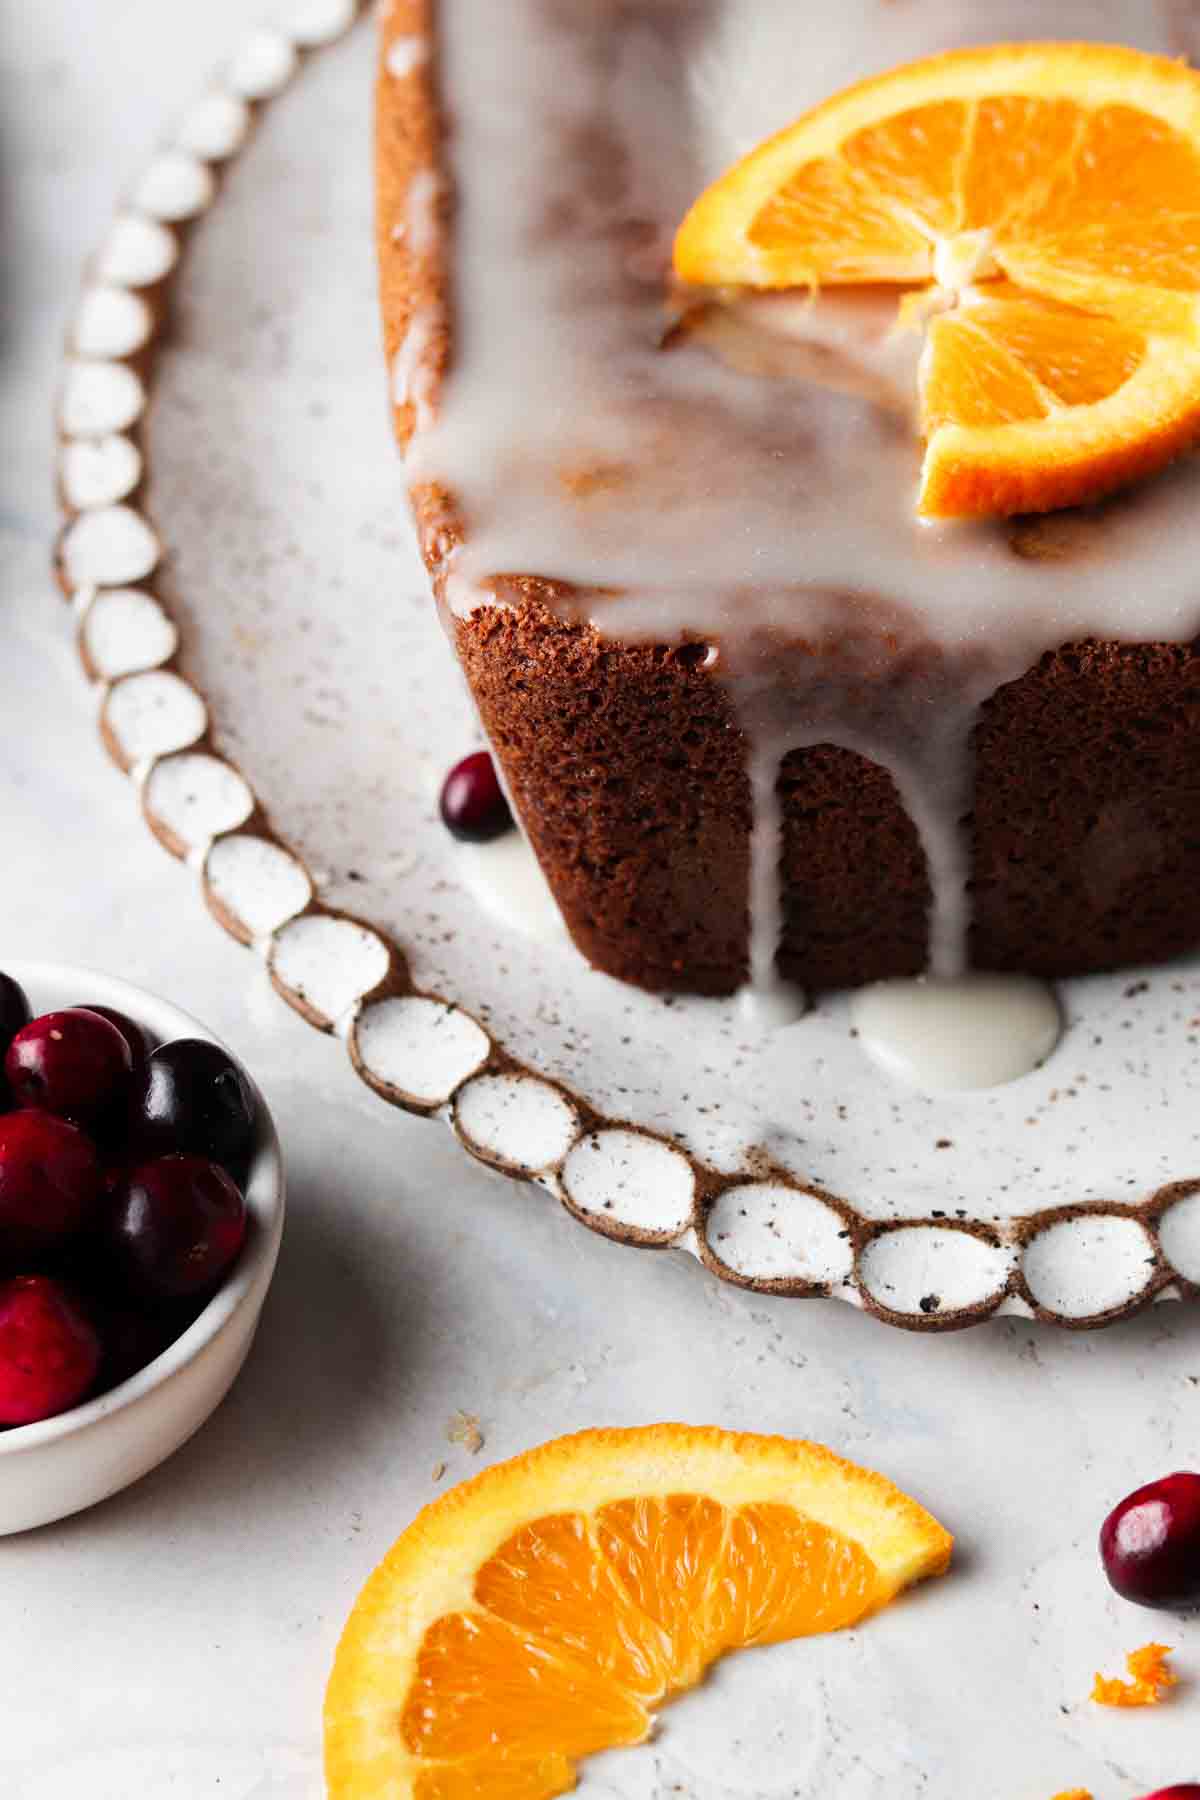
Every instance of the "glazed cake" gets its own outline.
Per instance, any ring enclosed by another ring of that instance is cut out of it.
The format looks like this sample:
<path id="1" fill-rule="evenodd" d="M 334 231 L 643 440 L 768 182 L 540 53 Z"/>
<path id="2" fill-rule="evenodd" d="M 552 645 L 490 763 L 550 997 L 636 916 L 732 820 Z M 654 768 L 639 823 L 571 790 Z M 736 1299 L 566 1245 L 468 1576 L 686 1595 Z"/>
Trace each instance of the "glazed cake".
<path id="1" fill-rule="evenodd" d="M 817 989 L 972 966 L 1058 976 L 1171 957 L 1200 943 L 1200 469 L 1192 458 L 1100 507 L 1027 519 L 928 526 L 912 507 L 920 444 L 886 397 L 887 371 L 841 355 L 839 315 L 799 376 L 730 343 L 669 303 L 671 236 L 696 194 L 764 136 L 851 80 L 954 45 L 1052 37 L 1119 42 L 1176 56 L 1200 54 L 1200 0 L 709 0 L 507 0 L 503 28 L 477 0 L 395 0 L 385 9 L 377 102 L 378 235 L 387 359 L 421 546 L 438 601 L 520 819 L 577 946 L 596 967 L 643 988 L 721 994 L 781 978 Z M 788 339 L 786 305 L 750 320 L 753 343 Z"/>

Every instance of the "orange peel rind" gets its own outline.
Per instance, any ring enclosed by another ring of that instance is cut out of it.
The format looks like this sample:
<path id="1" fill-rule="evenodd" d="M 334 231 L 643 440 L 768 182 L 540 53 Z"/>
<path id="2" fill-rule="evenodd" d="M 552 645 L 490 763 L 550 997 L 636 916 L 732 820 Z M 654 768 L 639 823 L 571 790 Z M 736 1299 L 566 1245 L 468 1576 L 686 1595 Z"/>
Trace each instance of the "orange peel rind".
<path id="1" fill-rule="evenodd" d="M 698 1681 L 709 1663 L 731 1649 L 839 1629 L 864 1619 L 910 1584 L 947 1568 L 952 1539 L 927 1512 L 884 1479 L 809 1443 L 670 1424 L 633 1430 L 585 1432 L 532 1450 L 439 1497 L 405 1532 L 364 1587 L 342 1636 L 325 1700 L 326 1789 L 333 1800 L 543 1800 L 575 1787 L 575 1760 L 600 1749 L 644 1740 L 657 1703 Z"/>

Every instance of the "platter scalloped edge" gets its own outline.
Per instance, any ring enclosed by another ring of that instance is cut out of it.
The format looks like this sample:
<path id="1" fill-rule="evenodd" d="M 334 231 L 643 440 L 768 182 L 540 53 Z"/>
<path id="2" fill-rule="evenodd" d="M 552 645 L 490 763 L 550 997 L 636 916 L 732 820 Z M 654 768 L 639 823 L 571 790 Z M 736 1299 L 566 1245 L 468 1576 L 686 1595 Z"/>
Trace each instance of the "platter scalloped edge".
<path id="1" fill-rule="evenodd" d="M 87 678 L 100 689 L 99 730 L 110 757 L 136 783 L 146 824 L 168 851 L 196 871 L 207 908 L 225 930 L 265 959 L 274 988 L 309 1023 L 344 1040 L 355 1071 L 383 1100 L 416 1115 L 445 1119 L 468 1154 L 505 1175 L 538 1183 L 588 1228 L 631 1246 L 685 1248 L 722 1280 L 765 1293 L 843 1299 L 894 1325 L 928 1332 L 958 1329 L 1004 1313 L 1078 1329 L 1107 1325 L 1155 1301 L 1200 1296 L 1200 1180 L 1170 1183 L 1136 1204 L 1086 1202 L 1035 1213 L 1002 1228 L 961 1218 L 868 1219 L 845 1200 L 776 1168 L 718 1173 L 668 1139 L 599 1112 L 567 1088 L 520 1064 L 468 1011 L 414 985 L 403 949 L 374 926 L 324 903 L 302 859 L 275 834 L 245 775 L 218 751 L 204 697 L 179 671 L 179 634 L 155 585 L 165 547 L 148 509 L 144 426 L 158 347 L 167 330 L 169 293 L 190 230 L 219 194 L 221 168 L 247 142 L 260 109 L 287 86 L 309 55 L 347 34 L 364 8 L 363 0 L 295 0 L 283 21 L 254 28 L 176 125 L 117 213 L 88 268 L 70 325 L 57 411 L 57 486 L 64 521 L 55 550 L 56 578 L 75 610 L 78 650 Z M 1087 1271 L 1097 1253 L 1104 1255 L 1108 1289 L 1101 1310 Z"/>

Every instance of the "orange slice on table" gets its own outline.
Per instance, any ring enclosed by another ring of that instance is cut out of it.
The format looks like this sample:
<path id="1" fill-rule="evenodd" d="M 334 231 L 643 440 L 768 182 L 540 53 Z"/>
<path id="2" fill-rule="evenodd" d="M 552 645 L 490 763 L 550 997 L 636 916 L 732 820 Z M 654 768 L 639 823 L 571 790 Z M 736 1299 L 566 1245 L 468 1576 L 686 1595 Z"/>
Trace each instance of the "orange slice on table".
<path id="1" fill-rule="evenodd" d="M 632 1430 L 584 1432 L 537 1448 L 447 1493 L 419 1516 L 366 1583 L 341 1639 L 325 1702 L 326 1779 L 331 1800 L 544 1800 L 575 1787 L 574 1760 L 601 1749 L 641 1742 L 650 1731 L 652 1707 L 698 1681 L 708 1664 L 728 1650 L 843 1628 L 887 1604 L 901 1589 L 948 1566 L 952 1540 L 932 1517 L 883 1478 L 802 1442 L 669 1424 Z"/>
<path id="2" fill-rule="evenodd" d="M 678 230 L 674 268 L 683 281 L 706 286 L 822 289 L 850 284 L 897 284 L 904 289 L 897 326 L 926 329 L 918 401 L 926 446 L 918 506 L 927 516 L 1000 515 L 1080 504 L 1157 470 L 1200 438 L 1200 75 L 1180 63 L 1117 46 L 1033 43 L 949 52 L 890 72 L 838 94 L 753 151 L 700 197 Z"/>

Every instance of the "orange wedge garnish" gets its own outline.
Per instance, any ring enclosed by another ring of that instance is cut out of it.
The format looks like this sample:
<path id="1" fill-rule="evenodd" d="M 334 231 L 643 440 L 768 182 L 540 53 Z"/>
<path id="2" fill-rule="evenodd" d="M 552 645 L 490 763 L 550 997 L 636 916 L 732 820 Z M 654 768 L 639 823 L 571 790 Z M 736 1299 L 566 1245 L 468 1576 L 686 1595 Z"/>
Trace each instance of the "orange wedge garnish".
<path id="1" fill-rule="evenodd" d="M 696 201 L 676 236 L 675 269 L 683 281 L 708 286 L 822 289 L 850 284 L 898 284 L 905 289 L 897 325 L 926 330 L 918 399 L 926 447 L 918 504 L 930 516 L 999 515 L 1080 504 L 1157 470 L 1200 438 L 1200 76 L 1181 63 L 1116 46 L 1035 43 L 948 52 L 855 86 L 813 110 L 744 158 Z"/>
<path id="2" fill-rule="evenodd" d="M 947 1568 L 952 1540 L 933 1518 L 884 1479 L 811 1444 L 664 1424 L 637 1430 L 584 1432 L 529 1452 L 446 1494 L 419 1516 L 365 1585 L 343 1634 L 325 1701 L 326 1774 L 329 1800 L 546 1800 L 575 1786 L 574 1761 L 592 1752 L 645 1739 L 655 1705 L 696 1683 L 711 1661 L 730 1649 L 840 1629 L 887 1604 L 903 1587 Z"/>

